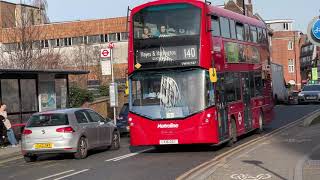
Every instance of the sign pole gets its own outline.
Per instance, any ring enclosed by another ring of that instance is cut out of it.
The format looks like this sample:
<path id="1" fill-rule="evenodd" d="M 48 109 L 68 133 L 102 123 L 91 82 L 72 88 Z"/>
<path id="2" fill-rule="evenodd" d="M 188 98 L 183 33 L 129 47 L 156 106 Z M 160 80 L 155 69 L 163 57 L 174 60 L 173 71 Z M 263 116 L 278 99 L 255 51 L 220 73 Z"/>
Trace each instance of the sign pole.
<path id="1" fill-rule="evenodd" d="M 110 48 L 110 58 L 111 64 L 112 78 L 112 83 L 114 86 L 114 68 L 113 63 L 114 65 L 113 60 L 113 48 Z M 115 126 L 116 124 L 116 108 L 114 105 L 113 109 L 114 113 L 114 120 L 113 118 L 114 121 Z"/>

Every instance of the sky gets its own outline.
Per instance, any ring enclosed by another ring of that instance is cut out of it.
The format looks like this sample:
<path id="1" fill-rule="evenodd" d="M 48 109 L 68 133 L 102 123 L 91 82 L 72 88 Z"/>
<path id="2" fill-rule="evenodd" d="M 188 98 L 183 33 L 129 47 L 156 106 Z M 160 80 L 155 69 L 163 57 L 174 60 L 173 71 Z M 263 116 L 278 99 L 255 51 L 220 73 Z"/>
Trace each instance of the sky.
<path id="1" fill-rule="evenodd" d="M 131 7 L 150 1 L 151 0 L 47 0 L 48 4 L 48 14 L 51 22 L 72 21 L 76 20 L 93 19 L 116 17 L 122 16 L 126 16 L 128 4 Z M 312 19 L 314 17 L 320 15 L 320 0 L 252 0 L 254 5 L 254 9 L 255 13 L 259 13 L 263 19 L 267 20 L 278 19 L 291 19 L 295 20 L 294 26 L 295 30 L 299 30 L 305 33 L 307 29 L 308 24 Z M 223 5 L 225 0 L 210 0 L 215 5 Z M 22 1 L 28 2 L 30 0 L 7 0 L 16 3 Z"/>

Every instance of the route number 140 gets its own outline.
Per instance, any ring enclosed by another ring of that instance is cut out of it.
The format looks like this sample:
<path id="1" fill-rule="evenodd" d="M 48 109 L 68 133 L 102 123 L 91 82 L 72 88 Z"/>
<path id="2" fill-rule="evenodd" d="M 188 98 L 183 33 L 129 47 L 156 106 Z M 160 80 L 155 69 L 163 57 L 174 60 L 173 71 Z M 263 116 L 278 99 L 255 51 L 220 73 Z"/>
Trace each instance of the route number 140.
<path id="1" fill-rule="evenodd" d="M 197 57 L 197 55 L 196 48 L 185 48 L 184 51 L 184 59 L 196 59 Z"/>

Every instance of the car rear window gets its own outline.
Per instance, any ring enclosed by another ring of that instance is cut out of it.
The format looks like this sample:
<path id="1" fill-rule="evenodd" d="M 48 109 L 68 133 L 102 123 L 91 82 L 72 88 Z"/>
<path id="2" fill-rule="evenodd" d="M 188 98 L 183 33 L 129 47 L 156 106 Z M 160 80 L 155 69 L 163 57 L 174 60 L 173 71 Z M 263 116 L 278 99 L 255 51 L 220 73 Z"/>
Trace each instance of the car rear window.
<path id="1" fill-rule="evenodd" d="M 69 123 L 68 118 L 66 114 L 61 114 L 62 113 L 58 114 L 43 114 L 33 115 L 29 120 L 26 127 L 37 127 L 54 126 L 69 125 Z"/>

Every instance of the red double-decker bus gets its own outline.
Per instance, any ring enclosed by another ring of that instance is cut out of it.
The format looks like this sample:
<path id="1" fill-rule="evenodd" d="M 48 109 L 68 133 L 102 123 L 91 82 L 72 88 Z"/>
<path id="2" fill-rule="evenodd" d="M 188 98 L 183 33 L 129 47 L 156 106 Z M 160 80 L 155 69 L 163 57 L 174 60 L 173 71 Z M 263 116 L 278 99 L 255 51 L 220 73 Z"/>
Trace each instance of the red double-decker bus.
<path id="1" fill-rule="evenodd" d="M 130 96 L 129 105 L 130 109 L 129 116 L 131 139 L 131 146 L 149 145 L 186 144 L 220 144 L 225 142 L 234 143 L 239 136 L 254 130 L 262 131 L 264 125 L 270 122 L 272 118 L 273 106 L 271 91 L 271 78 L 269 70 L 269 50 L 266 25 L 261 21 L 248 17 L 217 7 L 212 6 L 206 2 L 193 0 L 160 0 L 141 5 L 132 9 L 130 17 L 130 29 L 128 65 Z"/>

